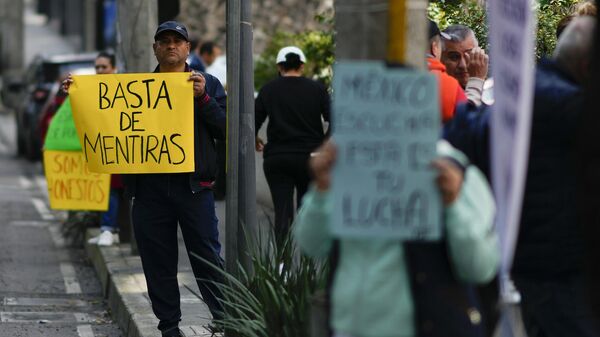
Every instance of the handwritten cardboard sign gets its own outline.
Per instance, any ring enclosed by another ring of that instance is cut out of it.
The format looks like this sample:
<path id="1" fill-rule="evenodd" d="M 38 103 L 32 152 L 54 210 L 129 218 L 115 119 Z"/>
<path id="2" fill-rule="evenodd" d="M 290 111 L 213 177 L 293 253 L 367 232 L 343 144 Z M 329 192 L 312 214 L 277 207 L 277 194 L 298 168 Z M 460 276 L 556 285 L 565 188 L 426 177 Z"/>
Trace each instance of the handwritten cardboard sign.
<path id="1" fill-rule="evenodd" d="M 47 182 L 50 207 L 57 210 L 82 210 L 105 211 L 108 209 L 108 205 L 110 188 L 110 174 L 93 173 L 89 171 L 82 152 L 80 151 L 58 151 L 44 150 L 44 166 Z"/>
<path id="2" fill-rule="evenodd" d="M 438 190 L 434 184 L 436 174 L 430 165 L 436 154 L 436 145 L 440 132 L 440 116 L 436 78 L 425 72 L 402 69 L 391 69 L 378 62 L 340 62 L 335 66 L 332 127 L 335 142 L 338 148 L 332 186 L 334 202 L 334 211 L 332 220 L 334 235 L 341 237 L 372 237 L 384 239 L 419 240 L 435 240 L 441 237 L 441 201 Z"/>
<path id="3" fill-rule="evenodd" d="M 49 150 L 54 150 L 77 151 L 81 150 L 81 146 L 73 118 L 71 106 L 69 97 L 67 97 L 52 119 L 48 129 L 44 143 L 44 149 Z"/>
<path id="4" fill-rule="evenodd" d="M 491 120 L 491 137 L 492 181 L 497 205 L 496 226 L 500 238 L 501 254 L 501 279 L 505 280 L 510 272 L 518 234 L 528 161 L 534 88 L 535 36 L 536 17 L 529 0 L 506 0 L 489 2 L 490 35 L 492 67 L 494 78 L 494 93 L 495 103 L 492 107 Z M 501 289 L 513 288 L 501 282 Z"/>
<path id="5" fill-rule="evenodd" d="M 106 173 L 170 173 L 194 171 L 194 126 L 192 82 L 188 81 L 189 73 L 150 73 L 148 74 L 122 74 L 73 76 L 74 81 L 69 91 L 73 110 L 73 115 L 80 139 L 83 153 L 91 171 Z"/>

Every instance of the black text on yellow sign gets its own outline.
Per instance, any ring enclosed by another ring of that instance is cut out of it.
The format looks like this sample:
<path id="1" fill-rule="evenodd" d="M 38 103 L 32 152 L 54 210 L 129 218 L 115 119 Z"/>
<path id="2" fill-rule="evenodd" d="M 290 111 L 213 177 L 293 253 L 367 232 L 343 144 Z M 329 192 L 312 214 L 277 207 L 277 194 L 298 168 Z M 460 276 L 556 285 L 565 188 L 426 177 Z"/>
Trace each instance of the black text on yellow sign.
<path id="1" fill-rule="evenodd" d="M 50 206 L 53 209 L 68 210 L 79 210 L 104 211 L 108 209 L 108 204 L 110 189 L 110 175 L 90 172 L 85 162 L 83 153 L 79 151 L 44 151 L 44 168 L 47 181 Z"/>
<path id="2" fill-rule="evenodd" d="M 163 173 L 190 172 L 194 170 L 194 127 L 192 82 L 188 81 L 189 73 L 153 73 L 151 74 L 130 74 L 74 76 L 74 82 L 70 90 L 74 118 L 81 142 L 83 153 L 91 171 L 109 173 Z"/>

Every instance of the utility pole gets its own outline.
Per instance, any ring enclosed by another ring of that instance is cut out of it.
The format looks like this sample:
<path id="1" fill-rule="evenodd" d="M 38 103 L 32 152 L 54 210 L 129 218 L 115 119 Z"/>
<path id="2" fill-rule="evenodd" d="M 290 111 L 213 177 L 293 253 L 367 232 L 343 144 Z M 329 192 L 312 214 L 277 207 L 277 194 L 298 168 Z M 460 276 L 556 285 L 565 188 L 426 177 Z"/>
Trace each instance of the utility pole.
<path id="1" fill-rule="evenodd" d="M 256 230 L 256 191 L 254 146 L 255 142 L 254 125 L 254 97 L 252 43 L 252 26 L 251 1 L 237 0 L 227 0 L 227 84 L 228 90 L 227 113 L 227 186 L 226 209 L 226 262 L 225 267 L 228 272 L 236 275 L 238 271 L 238 261 L 247 272 L 251 272 L 251 263 L 246 238 L 254 238 Z"/>
<path id="2" fill-rule="evenodd" d="M 117 37 L 118 41 L 117 52 L 120 59 L 123 62 L 124 72 L 132 73 L 141 72 L 148 72 L 152 71 L 156 64 L 152 49 L 153 39 L 154 33 L 158 25 L 158 11 L 157 0 L 118 0 L 118 18 Z"/>
<path id="3" fill-rule="evenodd" d="M 140 73 L 151 72 L 157 63 L 153 53 L 152 46 L 154 39 L 154 33 L 158 25 L 158 7 L 157 0 L 118 0 L 117 6 L 117 57 L 119 61 L 123 65 L 122 72 L 131 73 Z M 128 220 L 129 228 L 123 228 L 131 234 L 128 237 L 131 244 L 131 253 L 137 255 L 138 251 L 137 242 L 135 238 L 131 219 Z"/>
<path id="4" fill-rule="evenodd" d="M 399 63 L 412 66 L 424 70 L 427 35 L 426 30 L 426 16 L 427 0 L 337 0 L 335 4 L 336 52 L 336 59 L 375 60 L 386 60 L 392 63 Z"/>

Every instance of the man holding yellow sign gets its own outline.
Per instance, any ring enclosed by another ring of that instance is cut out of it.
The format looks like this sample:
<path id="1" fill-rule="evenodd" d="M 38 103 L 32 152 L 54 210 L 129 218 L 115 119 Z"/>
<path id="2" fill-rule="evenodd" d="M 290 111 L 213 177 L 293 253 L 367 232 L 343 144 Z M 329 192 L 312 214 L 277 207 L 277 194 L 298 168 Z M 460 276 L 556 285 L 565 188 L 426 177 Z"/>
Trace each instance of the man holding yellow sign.
<path id="1" fill-rule="evenodd" d="M 188 81 L 189 75 L 183 72 L 163 74 L 119 74 L 91 76 L 73 76 L 74 82 L 70 89 L 70 93 L 74 116 L 85 157 L 92 171 L 107 173 L 144 173 L 189 172 L 194 171 L 194 137 L 192 84 Z"/>
<path id="2" fill-rule="evenodd" d="M 194 273 L 203 297 L 215 319 L 222 318 L 221 293 L 215 284 L 223 281 L 222 274 L 196 257 L 191 256 L 192 251 L 213 265 L 222 267 L 218 229 L 212 187 L 216 172 L 215 139 L 225 140 L 225 93 L 223 87 L 215 77 L 203 73 L 191 72 L 185 61 L 191 49 L 187 30 L 180 22 L 168 21 L 160 25 L 155 34 L 153 48 L 159 65 L 153 74 L 128 74 L 104 76 L 72 76 L 62 83 L 70 91 L 75 121 L 90 170 L 115 173 L 136 173 L 125 176 L 126 190 L 132 198 L 132 220 L 154 313 L 160 321 L 158 327 L 164 337 L 181 336 L 177 325 L 181 319 L 180 298 L 177 276 L 177 224 L 180 224 Z"/>

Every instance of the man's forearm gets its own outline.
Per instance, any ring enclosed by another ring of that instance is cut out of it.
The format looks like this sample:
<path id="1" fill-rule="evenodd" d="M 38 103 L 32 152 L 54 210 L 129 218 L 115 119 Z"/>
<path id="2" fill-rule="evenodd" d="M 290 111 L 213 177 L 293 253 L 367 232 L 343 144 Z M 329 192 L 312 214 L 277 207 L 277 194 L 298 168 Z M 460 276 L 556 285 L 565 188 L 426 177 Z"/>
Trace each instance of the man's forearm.
<path id="1" fill-rule="evenodd" d="M 478 78 L 474 77 L 470 77 L 465 88 L 465 92 L 468 101 L 476 106 L 480 106 L 482 103 L 482 97 L 485 80 Z"/>

